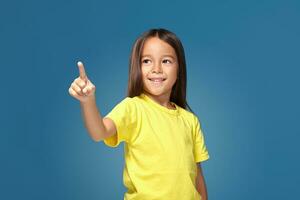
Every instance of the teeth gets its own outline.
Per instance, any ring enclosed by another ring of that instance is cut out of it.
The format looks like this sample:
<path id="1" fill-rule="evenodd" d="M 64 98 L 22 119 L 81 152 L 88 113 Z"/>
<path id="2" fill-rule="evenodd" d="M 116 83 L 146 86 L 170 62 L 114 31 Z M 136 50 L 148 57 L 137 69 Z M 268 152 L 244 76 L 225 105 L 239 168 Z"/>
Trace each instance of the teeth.
<path id="1" fill-rule="evenodd" d="M 155 82 L 159 82 L 164 81 L 164 79 L 148 79 Z"/>

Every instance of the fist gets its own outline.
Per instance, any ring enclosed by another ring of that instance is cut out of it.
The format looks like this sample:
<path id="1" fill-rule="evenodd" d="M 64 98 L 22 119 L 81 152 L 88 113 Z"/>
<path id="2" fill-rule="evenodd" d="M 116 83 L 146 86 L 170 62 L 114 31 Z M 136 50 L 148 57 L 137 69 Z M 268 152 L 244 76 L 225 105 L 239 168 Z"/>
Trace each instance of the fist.
<path id="1" fill-rule="evenodd" d="M 69 94 L 80 101 L 81 102 L 85 102 L 95 97 L 95 92 L 96 88 L 94 84 L 89 80 L 86 74 L 85 69 L 83 63 L 79 61 L 77 64 L 79 69 L 79 77 L 76 78 L 72 83 L 69 89 Z"/>

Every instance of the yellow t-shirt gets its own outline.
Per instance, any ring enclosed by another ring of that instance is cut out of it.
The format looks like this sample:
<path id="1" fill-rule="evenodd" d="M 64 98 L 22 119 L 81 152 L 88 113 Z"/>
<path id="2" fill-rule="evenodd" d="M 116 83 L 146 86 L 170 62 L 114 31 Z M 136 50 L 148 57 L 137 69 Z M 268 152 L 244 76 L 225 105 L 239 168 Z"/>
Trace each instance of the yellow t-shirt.
<path id="1" fill-rule="evenodd" d="M 117 134 L 104 140 L 105 144 L 111 147 L 117 147 L 120 142 L 124 141 L 125 164 L 123 174 L 123 182 L 128 190 L 124 195 L 124 200 L 199 200 L 201 198 L 195 186 L 195 182 L 197 174 L 197 169 L 196 162 L 200 162 L 209 159 L 209 155 L 204 141 L 204 137 L 198 119 L 195 115 L 172 102 L 176 109 L 169 109 L 159 104 L 143 93 L 133 98 L 127 97 L 115 106 L 110 113 L 105 116 L 113 120 L 117 129 Z"/>

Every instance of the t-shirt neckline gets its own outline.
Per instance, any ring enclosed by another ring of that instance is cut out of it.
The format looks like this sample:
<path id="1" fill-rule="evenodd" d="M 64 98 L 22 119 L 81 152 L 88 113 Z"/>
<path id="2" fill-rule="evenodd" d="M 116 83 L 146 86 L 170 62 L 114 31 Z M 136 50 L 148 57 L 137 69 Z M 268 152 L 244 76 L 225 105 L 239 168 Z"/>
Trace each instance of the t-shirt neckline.
<path id="1" fill-rule="evenodd" d="M 162 111 L 166 112 L 170 114 L 177 115 L 179 114 L 179 109 L 178 105 L 173 102 L 169 102 L 176 107 L 174 108 L 176 109 L 170 109 L 161 105 L 152 99 L 144 93 L 140 93 L 142 94 L 139 96 L 147 102 L 154 107 L 155 107 L 161 110 Z"/>

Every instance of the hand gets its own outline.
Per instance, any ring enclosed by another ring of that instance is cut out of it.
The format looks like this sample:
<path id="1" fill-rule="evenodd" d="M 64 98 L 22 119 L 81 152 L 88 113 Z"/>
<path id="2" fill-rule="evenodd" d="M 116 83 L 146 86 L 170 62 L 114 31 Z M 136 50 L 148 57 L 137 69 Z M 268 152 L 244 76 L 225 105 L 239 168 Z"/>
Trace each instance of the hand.
<path id="1" fill-rule="evenodd" d="M 94 84 L 89 80 L 86 74 L 83 63 L 79 61 L 77 64 L 79 69 L 79 77 L 74 80 L 71 85 L 69 89 L 69 94 L 80 101 L 81 102 L 86 102 L 91 99 L 95 97 L 95 92 L 96 88 Z"/>

